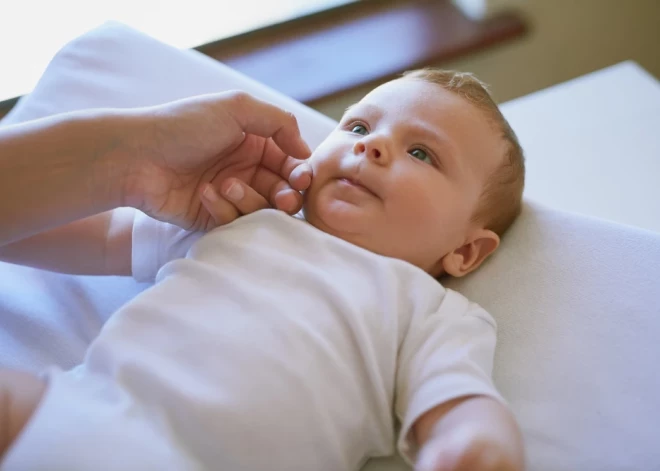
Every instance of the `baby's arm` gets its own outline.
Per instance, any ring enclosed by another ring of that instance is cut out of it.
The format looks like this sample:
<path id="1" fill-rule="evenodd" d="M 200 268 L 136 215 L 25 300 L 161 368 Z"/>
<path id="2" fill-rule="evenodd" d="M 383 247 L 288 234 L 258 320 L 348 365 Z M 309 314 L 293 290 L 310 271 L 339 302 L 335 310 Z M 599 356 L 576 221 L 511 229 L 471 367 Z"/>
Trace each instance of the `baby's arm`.
<path id="1" fill-rule="evenodd" d="M 402 422 L 398 446 L 404 457 L 420 471 L 518 471 L 524 469 L 524 455 L 522 437 L 515 420 L 492 381 L 492 372 L 496 340 L 496 325 L 494 319 L 483 309 L 456 292 L 448 289 L 438 309 L 431 304 L 432 312 L 427 312 L 423 303 L 412 319 L 400 350 L 397 378 L 396 414 Z"/>
<path id="2" fill-rule="evenodd" d="M 46 388 L 45 382 L 32 374 L 4 369 L 0 369 L 0 462 L 11 445 L 18 436 L 32 415 L 40 401 Z"/>
<path id="3" fill-rule="evenodd" d="M 132 232 L 134 212 L 130 209 L 120 208 L 83 219 L 19 241 L 0 247 L 0 260 L 62 273 L 85 275 L 131 275 Z"/>
<path id="4" fill-rule="evenodd" d="M 524 451 L 522 437 L 518 426 L 511 412 L 500 402 L 492 398 L 484 396 L 470 396 L 449 401 L 430 410 L 417 420 L 413 428 L 414 438 L 420 449 L 415 471 L 522 471 L 524 467 Z"/>

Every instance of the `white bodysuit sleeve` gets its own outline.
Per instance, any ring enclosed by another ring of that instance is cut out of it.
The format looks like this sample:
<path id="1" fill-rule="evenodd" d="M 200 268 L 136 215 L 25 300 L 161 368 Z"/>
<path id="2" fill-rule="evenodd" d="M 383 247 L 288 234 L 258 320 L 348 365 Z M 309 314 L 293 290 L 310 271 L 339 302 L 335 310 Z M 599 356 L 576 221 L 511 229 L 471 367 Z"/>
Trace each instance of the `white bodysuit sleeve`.
<path id="1" fill-rule="evenodd" d="M 200 232 L 186 231 L 175 225 L 158 221 L 139 211 L 135 211 L 132 238 L 132 275 L 138 282 L 154 282 L 157 274 L 161 267 L 171 260 L 185 257 L 192 244 L 204 234 Z"/>
<path id="2" fill-rule="evenodd" d="M 395 412 L 401 423 L 401 429 L 397 447 L 399 451 L 409 464 L 413 463 L 417 454 L 417 447 L 411 436 L 412 426 L 423 414 L 436 406 L 456 398 L 474 395 L 486 395 L 504 402 L 494 385 L 491 378 L 496 340 L 496 324 L 490 315 L 478 305 L 470 302 L 457 292 L 448 289 L 438 311 L 430 313 L 415 313 L 402 344 L 399 357 L 399 369 L 397 373 Z"/>

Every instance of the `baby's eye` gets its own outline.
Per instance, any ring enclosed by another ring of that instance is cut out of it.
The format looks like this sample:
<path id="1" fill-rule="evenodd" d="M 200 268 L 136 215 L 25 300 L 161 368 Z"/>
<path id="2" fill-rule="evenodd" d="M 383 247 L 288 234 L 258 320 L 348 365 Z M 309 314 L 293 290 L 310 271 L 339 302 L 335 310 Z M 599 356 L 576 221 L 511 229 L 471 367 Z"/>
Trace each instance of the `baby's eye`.
<path id="1" fill-rule="evenodd" d="M 415 148 L 409 152 L 412 156 L 421 161 L 431 164 L 432 162 L 431 158 L 428 156 L 427 152 L 422 149 L 418 148 Z"/>
<path id="2" fill-rule="evenodd" d="M 363 135 L 366 135 L 368 131 L 367 130 L 365 126 L 360 124 L 357 124 L 353 126 L 351 132 Z"/>

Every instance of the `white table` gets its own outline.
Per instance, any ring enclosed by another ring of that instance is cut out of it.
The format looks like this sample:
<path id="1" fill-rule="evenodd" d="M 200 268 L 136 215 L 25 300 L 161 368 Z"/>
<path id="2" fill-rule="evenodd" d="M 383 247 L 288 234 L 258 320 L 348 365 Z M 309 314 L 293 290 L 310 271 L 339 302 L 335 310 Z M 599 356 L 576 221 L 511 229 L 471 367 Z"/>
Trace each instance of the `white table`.
<path id="1" fill-rule="evenodd" d="M 504 113 L 521 137 L 521 143 L 527 155 L 527 181 L 525 197 L 556 208 L 589 215 L 660 232 L 660 82 L 634 62 L 624 62 L 611 67 L 506 103 L 502 108 Z M 626 140 L 620 139 L 621 135 L 629 136 Z"/>

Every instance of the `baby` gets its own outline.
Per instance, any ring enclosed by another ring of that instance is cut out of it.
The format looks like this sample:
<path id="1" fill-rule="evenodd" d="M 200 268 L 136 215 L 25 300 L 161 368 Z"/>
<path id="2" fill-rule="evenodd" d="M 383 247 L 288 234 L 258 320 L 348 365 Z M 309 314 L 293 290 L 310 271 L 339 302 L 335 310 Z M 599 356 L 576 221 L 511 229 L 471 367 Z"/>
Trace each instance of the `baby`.
<path id="1" fill-rule="evenodd" d="M 275 210 L 261 210 L 204 234 L 187 232 L 137 213 L 125 230 L 132 231 L 132 243 L 107 256 L 122 257 L 121 251 L 132 251 L 132 274 L 139 280 L 157 282 L 113 314 L 91 346 L 82 364 L 67 373 L 54 368 L 46 373 L 47 388 L 34 378 L 13 373 L 2 377 L 6 447 L 2 470 L 306 470 L 358 470 L 369 458 L 390 455 L 396 449 L 419 470 L 519 470 L 525 468 L 519 428 L 490 379 L 496 336 L 494 320 L 481 308 L 436 281 L 441 275 L 462 276 L 474 270 L 498 247 L 500 237 L 520 213 L 524 174 L 523 154 L 515 136 L 481 82 L 469 74 L 427 69 L 412 72 L 377 88 L 347 110 L 340 123 L 312 155 L 313 182 L 304 195 L 303 220 Z"/>

